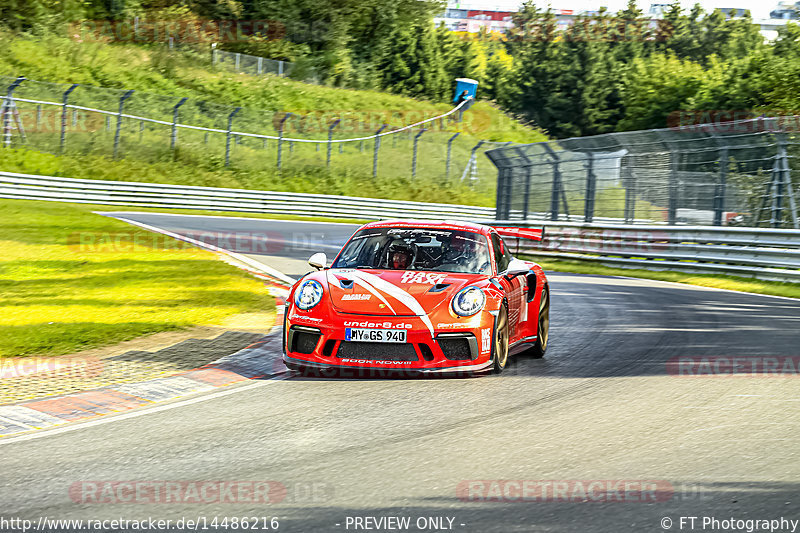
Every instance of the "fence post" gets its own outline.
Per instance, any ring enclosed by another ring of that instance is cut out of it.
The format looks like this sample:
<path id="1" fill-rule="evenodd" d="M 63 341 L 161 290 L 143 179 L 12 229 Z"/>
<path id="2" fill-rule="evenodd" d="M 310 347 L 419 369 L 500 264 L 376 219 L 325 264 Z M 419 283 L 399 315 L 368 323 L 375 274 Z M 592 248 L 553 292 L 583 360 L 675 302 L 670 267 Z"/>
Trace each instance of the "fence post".
<path id="1" fill-rule="evenodd" d="M 278 63 L 278 74 L 279 76 L 283 76 L 284 68 L 284 62 L 283 60 L 279 60 Z"/>
<path id="2" fill-rule="evenodd" d="M 326 161 L 326 167 L 330 169 L 331 159 L 333 130 L 341 121 L 341 119 L 335 119 L 331 124 L 328 129 L 328 139 Z"/>
<path id="3" fill-rule="evenodd" d="M 373 178 L 377 177 L 378 159 L 378 154 L 380 146 L 381 139 L 380 138 L 380 133 L 389 125 L 384 123 L 375 133 L 374 147 L 373 162 Z"/>
<path id="4" fill-rule="evenodd" d="M 170 146 L 173 151 L 176 145 L 177 137 L 177 125 L 178 119 L 179 109 L 188 99 L 187 97 L 183 97 L 173 108 L 173 118 L 171 136 Z"/>
<path id="5" fill-rule="evenodd" d="M 283 139 L 284 125 L 287 119 L 294 114 L 290 112 L 284 115 L 279 124 L 279 136 L 277 146 L 277 168 L 279 171 L 282 167 L 282 145 Z"/>
<path id="6" fill-rule="evenodd" d="M 584 211 L 584 222 L 589 223 L 593 221 L 595 203 L 596 189 L 596 176 L 594 172 L 594 157 L 592 152 L 588 151 L 586 153 L 588 160 L 585 198 Z"/>
<path id="7" fill-rule="evenodd" d="M 123 109 L 124 109 L 124 104 L 127 99 L 131 97 L 135 90 L 129 90 L 121 96 L 119 103 L 116 128 L 114 140 L 113 151 L 113 158 L 117 160 L 118 154 L 118 150 L 119 146 L 121 129 Z"/>
<path id="8" fill-rule="evenodd" d="M 237 107 L 229 114 L 228 121 L 226 137 L 225 162 L 225 167 L 229 166 L 230 156 L 230 148 L 232 133 L 232 124 L 235 116 L 241 109 L 241 107 Z"/>
<path id="9" fill-rule="evenodd" d="M 19 76 L 7 89 L 2 108 L 3 113 L 2 114 L 4 137 L 4 143 L 6 147 L 10 147 L 11 143 L 11 124 L 13 112 L 12 105 L 13 92 L 26 78 L 23 76 Z"/>
<path id="10" fill-rule="evenodd" d="M 262 75 L 263 71 L 263 59 L 262 57 L 258 57 L 257 64 L 257 73 L 258 75 Z"/>
<path id="11" fill-rule="evenodd" d="M 40 131 L 40 127 L 42 115 L 42 106 L 40 103 L 38 106 L 37 104 L 36 123 L 35 127 L 36 131 Z"/>
<path id="12" fill-rule="evenodd" d="M 715 188 L 714 209 L 714 217 L 713 226 L 721 226 L 723 222 L 723 216 L 725 208 L 726 187 L 728 166 L 728 148 L 725 144 L 720 150 L 719 161 L 719 174 L 718 181 Z"/>
<path id="13" fill-rule="evenodd" d="M 468 171 L 472 169 L 470 181 L 472 182 L 476 179 L 477 171 L 477 152 L 480 147 L 488 141 L 483 140 L 479 140 L 477 144 L 471 149 L 470 157 L 467 164 L 461 177 L 462 183 L 466 176 Z"/>
<path id="14" fill-rule="evenodd" d="M 423 133 L 428 130 L 426 128 L 422 128 L 417 135 L 414 136 L 413 150 L 412 163 L 412 178 L 416 177 L 417 162 L 418 144 L 419 139 Z"/>
<path id="15" fill-rule="evenodd" d="M 60 152 L 62 155 L 65 150 L 65 136 L 66 136 L 68 100 L 70 93 L 76 89 L 79 84 L 74 84 L 65 91 L 62 96 L 62 108 L 61 121 L 60 144 Z M 75 115 L 73 110 L 73 120 Z"/>
<path id="16" fill-rule="evenodd" d="M 531 161 L 520 147 L 516 147 L 514 150 L 518 153 L 525 163 L 525 185 L 523 203 L 523 211 L 522 216 L 523 220 L 527 220 L 528 216 L 531 181 L 531 169 L 532 163 Z"/>
<path id="17" fill-rule="evenodd" d="M 460 134 L 462 132 L 456 132 L 453 136 L 449 138 L 447 143 L 446 164 L 446 179 L 449 179 L 451 162 L 452 143 Z"/>
<path id="18" fill-rule="evenodd" d="M 235 69 L 238 73 L 238 71 L 240 67 L 240 59 L 241 55 L 240 53 L 236 53 L 235 56 Z"/>
<path id="19" fill-rule="evenodd" d="M 559 216 L 559 198 L 562 194 L 561 173 L 559 163 L 560 165 L 560 159 L 552 148 L 548 143 L 542 143 L 552 160 L 551 162 L 553 169 L 553 175 L 551 195 L 551 204 L 550 208 L 551 212 L 550 219 L 553 221 L 557 221 Z M 564 202 L 566 206 L 566 200 L 564 197 Z M 567 217 L 569 216 L 568 211 L 566 213 Z"/>
<path id="20" fill-rule="evenodd" d="M 625 191 L 625 197 L 623 218 L 626 224 L 632 224 L 635 217 L 636 187 L 635 178 L 630 165 L 624 165 L 625 171 L 624 181 Z"/>

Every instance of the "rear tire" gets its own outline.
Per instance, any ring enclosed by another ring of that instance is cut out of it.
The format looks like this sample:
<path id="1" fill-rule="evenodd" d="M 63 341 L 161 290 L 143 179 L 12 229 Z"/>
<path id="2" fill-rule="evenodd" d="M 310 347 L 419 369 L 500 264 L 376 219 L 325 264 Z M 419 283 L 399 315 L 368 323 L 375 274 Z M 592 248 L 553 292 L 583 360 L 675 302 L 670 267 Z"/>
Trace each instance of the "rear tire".
<path id="1" fill-rule="evenodd" d="M 540 305 L 538 317 L 537 332 L 537 340 L 527 353 L 534 358 L 542 358 L 546 351 L 548 343 L 549 331 L 549 313 L 550 301 L 548 288 L 546 284 L 542 289 L 542 293 L 540 299 Z"/>
<path id="2" fill-rule="evenodd" d="M 492 354 L 493 358 L 493 372 L 500 374 L 507 365 L 509 356 L 508 327 L 508 313 L 505 305 L 501 305 L 500 309 L 496 318 L 493 336 Z"/>

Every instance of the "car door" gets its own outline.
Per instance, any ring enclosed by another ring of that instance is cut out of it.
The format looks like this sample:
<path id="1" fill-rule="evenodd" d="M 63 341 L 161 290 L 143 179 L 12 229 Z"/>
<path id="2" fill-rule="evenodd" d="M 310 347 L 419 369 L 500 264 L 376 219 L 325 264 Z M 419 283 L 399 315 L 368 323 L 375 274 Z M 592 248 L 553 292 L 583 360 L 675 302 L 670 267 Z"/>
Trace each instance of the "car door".
<path id="1" fill-rule="evenodd" d="M 510 343 L 515 341 L 519 334 L 521 324 L 527 317 L 522 315 L 522 311 L 526 303 L 525 294 L 527 287 L 525 276 L 516 276 L 509 280 L 503 275 L 506 271 L 510 262 L 513 258 L 506 244 L 500 236 L 496 233 L 491 233 L 491 237 L 493 252 L 499 280 L 505 291 L 508 302 L 509 336 Z"/>

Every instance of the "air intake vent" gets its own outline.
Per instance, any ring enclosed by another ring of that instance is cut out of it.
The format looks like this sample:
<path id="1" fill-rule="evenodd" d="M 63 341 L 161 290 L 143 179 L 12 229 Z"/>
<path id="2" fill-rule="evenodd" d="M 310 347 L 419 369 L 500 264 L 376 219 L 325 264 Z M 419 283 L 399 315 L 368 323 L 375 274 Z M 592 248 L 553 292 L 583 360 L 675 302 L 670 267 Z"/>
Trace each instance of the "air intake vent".
<path id="1" fill-rule="evenodd" d="M 344 289 L 352 289 L 354 284 L 354 280 L 340 280 L 340 286 Z"/>
<path id="2" fill-rule="evenodd" d="M 447 283 L 439 283 L 435 285 L 427 292 L 433 293 L 440 292 L 441 292 L 451 285 Z"/>
<path id="3" fill-rule="evenodd" d="M 428 345 L 424 343 L 420 343 L 418 346 L 423 357 L 425 361 L 433 361 L 434 357 L 431 349 Z"/>

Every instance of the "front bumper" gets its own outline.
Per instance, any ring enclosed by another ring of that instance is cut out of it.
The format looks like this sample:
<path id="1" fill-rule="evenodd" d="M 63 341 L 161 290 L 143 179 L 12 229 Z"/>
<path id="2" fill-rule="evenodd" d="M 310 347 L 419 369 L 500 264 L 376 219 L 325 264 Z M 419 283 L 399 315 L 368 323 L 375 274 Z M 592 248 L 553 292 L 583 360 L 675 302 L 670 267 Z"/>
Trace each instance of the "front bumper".
<path id="1" fill-rule="evenodd" d="M 354 315 L 350 316 L 340 315 L 334 320 L 313 322 L 304 314 L 288 316 L 284 333 L 285 350 L 284 359 L 288 366 L 302 366 L 318 368 L 354 368 L 387 369 L 422 372 L 474 372 L 486 369 L 491 365 L 491 337 L 494 316 L 487 312 L 482 312 L 461 323 L 434 324 L 433 332 L 419 317 L 395 317 Z M 375 343 L 345 341 L 345 331 L 346 327 L 372 327 L 384 329 L 406 329 L 406 343 Z"/>

